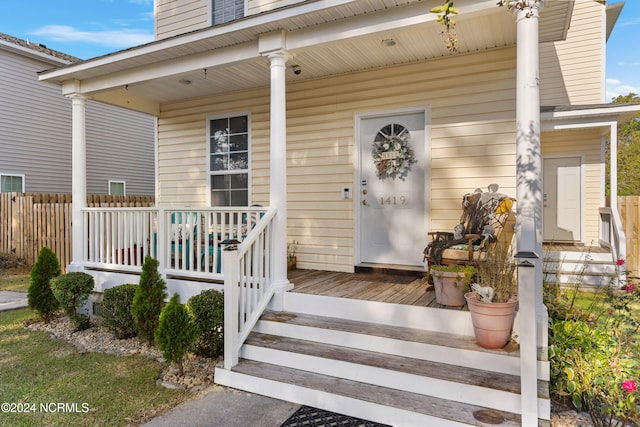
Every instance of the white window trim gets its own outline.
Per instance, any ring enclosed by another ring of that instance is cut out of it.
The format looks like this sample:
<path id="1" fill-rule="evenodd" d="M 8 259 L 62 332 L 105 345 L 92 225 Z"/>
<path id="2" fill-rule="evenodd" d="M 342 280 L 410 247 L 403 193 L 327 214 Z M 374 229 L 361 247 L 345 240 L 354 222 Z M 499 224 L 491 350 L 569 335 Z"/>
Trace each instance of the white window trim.
<path id="1" fill-rule="evenodd" d="M 108 180 L 108 194 L 111 195 L 112 195 L 111 190 L 111 185 L 114 184 L 123 184 L 123 192 L 126 197 L 127 192 L 126 189 L 126 181 L 120 180 Z"/>
<path id="2" fill-rule="evenodd" d="M 211 130 L 210 121 L 213 120 L 241 116 L 247 116 L 247 145 L 248 151 L 247 155 L 248 169 L 241 171 L 247 173 L 247 189 L 248 193 L 247 198 L 248 201 L 247 206 L 252 206 L 252 122 L 251 111 L 247 110 L 233 112 L 206 116 L 205 122 L 206 130 L 206 142 L 205 140 L 206 162 L 205 168 L 206 174 L 206 205 L 210 207 L 212 202 L 211 195 L 211 181 L 212 171 L 210 170 L 211 150 L 210 140 L 211 138 Z"/>
<path id="3" fill-rule="evenodd" d="M 26 182 L 25 176 L 24 174 L 4 173 L 0 173 L 0 179 L 3 177 L 21 177 L 22 187 L 20 192 L 24 193 L 25 191 L 25 180 Z"/>

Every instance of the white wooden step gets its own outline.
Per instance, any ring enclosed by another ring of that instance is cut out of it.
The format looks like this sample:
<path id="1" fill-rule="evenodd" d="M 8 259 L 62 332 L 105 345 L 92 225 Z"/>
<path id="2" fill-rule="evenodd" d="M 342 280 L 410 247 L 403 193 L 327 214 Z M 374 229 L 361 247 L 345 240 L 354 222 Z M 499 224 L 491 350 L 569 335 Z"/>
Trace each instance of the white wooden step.
<path id="1" fill-rule="evenodd" d="M 417 359 L 426 360 L 514 375 L 520 375 L 519 347 L 511 344 L 500 350 L 488 350 L 477 345 L 474 337 L 448 334 L 419 329 L 405 328 L 378 324 L 297 313 L 281 312 L 265 312 L 254 329 L 255 332 L 313 341 L 371 351 L 382 351 L 390 355 L 409 356 Z M 541 360 L 538 364 L 539 379 L 549 379 L 549 365 Z"/>
<path id="2" fill-rule="evenodd" d="M 502 426 L 520 426 L 520 418 L 518 414 L 510 413 L 423 395 L 311 372 L 256 361 L 243 360 L 231 371 L 216 369 L 216 382 L 225 385 L 297 403 L 311 406 L 397 427 L 436 426 L 460 426 L 498 424 Z M 541 425 L 549 425 L 548 421 L 540 420 Z"/>
<path id="3" fill-rule="evenodd" d="M 508 412 L 519 413 L 521 404 L 520 395 L 520 380 L 518 376 L 487 371 L 371 351 L 367 351 L 315 342 L 263 334 L 252 333 L 243 347 L 240 356 L 245 359 L 258 361 L 379 386 L 387 388 L 406 391 Z M 549 411 L 548 382 L 539 381 L 539 403 L 541 414 Z"/>

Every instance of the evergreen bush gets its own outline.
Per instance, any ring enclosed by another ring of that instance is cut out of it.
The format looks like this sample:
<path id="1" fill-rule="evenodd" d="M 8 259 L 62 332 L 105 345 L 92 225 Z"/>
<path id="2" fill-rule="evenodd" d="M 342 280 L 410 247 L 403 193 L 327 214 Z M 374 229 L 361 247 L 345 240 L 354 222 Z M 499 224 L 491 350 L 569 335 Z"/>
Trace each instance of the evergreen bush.
<path id="1" fill-rule="evenodd" d="M 132 304 L 132 313 L 135 319 L 136 325 L 140 338 L 146 340 L 151 346 L 154 342 L 154 335 L 158 326 L 160 314 L 164 305 L 164 301 L 167 296 L 165 282 L 161 278 L 158 271 L 158 261 L 148 255 L 144 261 L 142 268 L 142 273 L 140 279 Z"/>
<path id="2" fill-rule="evenodd" d="M 194 353 L 200 356 L 212 358 L 216 358 L 222 356 L 224 352 L 224 297 L 223 293 L 210 288 L 201 292 L 201 293 L 190 298 L 187 303 L 187 308 L 191 314 L 199 330 L 199 335 L 194 347 Z"/>
<path id="3" fill-rule="evenodd" d="M 125 284 L 104 290 L 101 306 L 102 318 L 104 326 L 118 339 L 124 339 L 133 337 L 137 335 L 137 331 L 134 317 L 131 310 L 134 296 L 137 288 L 137 284 Z"/>
<path id="4" fill-rule="evenodd" d="M 179 296 L 176 292 L 169 302 L 163 309 L 160 316 L 158 328 L 155 333 L 155 339 L 166 361 L 176 364 L 178 368 L 180 377 L 184 374 L 183 363 L 184 356 L 198 337 L 198 329 L 184 305 L 180 304 L 179 300 Z"/>
<path id="5" fill-rule="evenodd" d="M 55 312 L 59 308 L 59 304 L 51 289 L 50 280 L 60 275 L 61 271 L 60 265 L 56 255 L 51 249 L 45 246 L 40 251 L 36 262 L 31 271 L 31 279 L 27 294 L 29 307 L 37 312 L 45 322 L 49 322 Z"/>
<path id="6" fill-rule="evenodd" d="M 86 273 L 80 272 L 72 272 L 56 277 L 51 280 L 51 286 L 53 293 L 66 314 L 74 323 L 78 330 L 82 330 L 86 329 L 90 326 L 88 314 L 82 314 L 78 313 L 77 309 L 86 303 L 90 295 L 94 288 L 94 280 L 92 276 Z"/>

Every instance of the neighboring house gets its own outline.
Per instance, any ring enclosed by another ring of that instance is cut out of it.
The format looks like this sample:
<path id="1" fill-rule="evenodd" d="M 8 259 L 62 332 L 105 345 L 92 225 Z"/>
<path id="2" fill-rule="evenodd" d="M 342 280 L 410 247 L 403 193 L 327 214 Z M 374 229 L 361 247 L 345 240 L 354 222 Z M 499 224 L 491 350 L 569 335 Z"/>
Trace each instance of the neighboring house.
<path id="1" fill-rule="evenodd" d="M 71 100 L 60 96 L 59 86 L 38 81 L 38 72 L 79 62 L 80 59 L 47 48 L 43 45 L 22 40 L 0 32 L 0 192 L 70 193 L 72 188 L 71 159 L 72 120 L 71 113 Z M 87 103 L 86 119 L 87 191 L 91 194 L 136 195 L 155 195 L 154 147 L 155 137 L 155 118 L 150 115 L 92 101 Z"/>
<path id="2" fill-rule="evenodd" d="M 603 249 L 609 260 L 624 252 L 624 235 L 619 231 L 617 210 L 605 204 L 604 137 L 610 131 L 615 159 L 616 124 L 640 109 L 637 105 L 605 104 L 605 44 L 621 7 L 594 0 L 547 0 L 543 8 L 510 13 L 490 0 L 456 0 L 458 52 L 449 52 L 442 41 L 442 27 L 428 10 L 442 2 L 345 0 L 247 2 L 161 0 L 156 2 L 156 42 L 40 74 L 41 80 L 62 85 L 63 94 L 74 99 L 74 146 L 81 147 L 85 97 L 157 116 L 157 209 L 121 211 L 129 225 L 124 239 L 108 236 L 123 231 L 107 211 L 74 204 L 75 226 L 73 268 L 94 274 L 97 291 L 133 280 L 140 271 L 139 252 L 156 256 L 171 292 L 180 292 L 183 301 L 221 279 L 225 284 L 225 367 L 216 371 L 216 382 L 394 425 L 470 425 L 495 414 L 509 425 L 549 425 L 546 310 L 542 302 L 542 240 Z M 287 242 L 297 241 L 298 269 L 353 273 L 355 268 L 420 269 L 428 231 L 452 230 L 459 220 L 462 195 L 491 183 L 517 199 L 517 245 L 520 255 L 534 256 L 534 274 L 520 276 L 519 352 L 483 352 L 472 345 L 454 346 L 457 336 L 473 337 L 468 312 L 297 293 L 286 272 Z M 84 163 L 74 159 L 75 194 L 83 194 Z M 453 364 L 466 376 L 455 379 L 444 374 Z M 258 320 L 265 307 L 284 313 Z M 257 332 L 279 336 L 259 344 Z M 384 147 L 387 137 L 400 144 L 395 151 Z M 243 240 L 223 251 L 222 240 Z M 612 161 L 612 201 L 615 197 L 615 165 Z M 314 341 L 305 347 L 298 339 Z"/>

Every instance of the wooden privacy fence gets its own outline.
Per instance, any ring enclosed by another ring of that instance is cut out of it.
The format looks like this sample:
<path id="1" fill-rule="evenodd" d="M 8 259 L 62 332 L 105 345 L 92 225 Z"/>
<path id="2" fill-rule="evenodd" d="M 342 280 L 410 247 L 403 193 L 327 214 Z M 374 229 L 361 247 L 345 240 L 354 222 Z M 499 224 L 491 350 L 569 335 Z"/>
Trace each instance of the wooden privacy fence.
<path id="1" fill-rule="evenodd" d="M 28 265 L 34 265 L 40 250 L 43 246 L 48 246 L 56 253 L 63 272 L 71 260 L 72 249 L 71 226 L 71 204 L 72 198 L 70 194 L 12 193 L 0 193 L 0 252 L 13 254 L 19 257 L 24 258 Z M 150 207 L 155 205 L 154 196 L 127 196 L 87 195 L 87 207 Z"/>
<path id="2" fill-rule="evenodd" d="M 618 208 L 622 222 L 622 226 L 626 239 L 626 259 L 625 261 L 626 267 L 631 277 L 640 277 L 640 232 L 639 228 L 640 224 L 640 196 L 618 196 Z"/>

